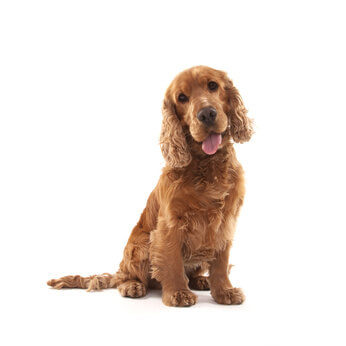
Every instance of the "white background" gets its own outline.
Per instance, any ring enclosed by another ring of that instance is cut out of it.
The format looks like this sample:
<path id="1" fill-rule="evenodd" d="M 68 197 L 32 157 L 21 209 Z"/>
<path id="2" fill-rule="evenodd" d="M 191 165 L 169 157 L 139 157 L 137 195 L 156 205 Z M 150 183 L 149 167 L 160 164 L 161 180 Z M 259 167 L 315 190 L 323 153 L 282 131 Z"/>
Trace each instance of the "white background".
<path id="1" fill-rule="evenodd" d="M 345 96 L 345 16 L 341 1 L 83 1 L 11 1 L 0 2 L 0 175 L 1 345 L 83 345 L 156 344 L 307 345 L 346 345 L 345 328 L 346 291 L 345 276 L 345 119 L 346 115 Z M 199 294 L 199 304 L 187 309 L 169 308 L 161 304 L 160 292 L 151 292 L 147 297 L 137 300 L 121 298 L 116 289 L 91 294 L 81 290 L 54 291 L 46 286 L 46 280 L 69 274 L 91 274 L 116 271 L 127 239 L 159 177 L 163 162 L 158 144 L 161 121 L 161 106 L 165 89 L 177 73 L 186 68 L 201 64 L 227 71 L 242 95 L 250 114 L 256 121 L 256 134 L 250 142 L 236 147 L 238 158 L 246 169 L 247 195 L 239 222 L 231 258 L 233 284 L 244 289 L 247 299 L 243 306 L 221 306 L 214 303 L 208 292 Z"/>

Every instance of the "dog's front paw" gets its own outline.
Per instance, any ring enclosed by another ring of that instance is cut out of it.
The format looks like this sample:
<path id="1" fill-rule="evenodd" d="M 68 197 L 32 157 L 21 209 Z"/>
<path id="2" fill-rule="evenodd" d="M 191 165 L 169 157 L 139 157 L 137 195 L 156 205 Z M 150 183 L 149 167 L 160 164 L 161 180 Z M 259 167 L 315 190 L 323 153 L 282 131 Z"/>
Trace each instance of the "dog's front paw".
<path id="1" fill-rule="evenodd" d="M 197 300 L 197 296 L 193 293 L 190 291 L 186 289 L 182 289 L 182 290 L 175 291 L 172 295 L 167 293 L 163 294 L 163 303 L 168 306 L 183 307 L 187 307 L 196 304 Z"/>
<path id="2" fill-rule="evenodd" d="M 245 297 L 241 289 L 239 288 L 228 288 L 230 289 L 218 290 L 214 292 L 212 290 L 212 295 L 215 301 L 220 304 L 233 305 L 238 305 L 243 303 L 245 299 Z"/>

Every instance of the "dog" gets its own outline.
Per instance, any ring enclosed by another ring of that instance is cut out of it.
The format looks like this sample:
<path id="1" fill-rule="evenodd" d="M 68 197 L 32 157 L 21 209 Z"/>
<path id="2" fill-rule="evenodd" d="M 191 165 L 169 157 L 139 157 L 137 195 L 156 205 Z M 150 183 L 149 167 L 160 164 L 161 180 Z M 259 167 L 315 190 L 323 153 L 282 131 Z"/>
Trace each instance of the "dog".
<path id="1" fill-rule="evenodd" d="M 166 163 L 157 185 L 148 198 L 146 206 L 128 240 L 118 271 L 113 275 L 107 273 L 88 277 L 68 276 L 48 281 L 48 285 L 58 289 L 63 288 L 86 288 L 90 291 L 112 287 L 117 288 L 122 296 L 135 298 L 145 296 L 149 288 L 162 288 L 162 302 L 169 306 L 191 306 L 197 302 L 197 296 L 190 290 L 210 290 L 212 296 L 218 304 L 241 304 L 245 298 L 241 289 L 233 287 L 229 279 L 229 253 L 234 236 L 238 215 L 244 199 L 245 189 L 243 168 L 236 158 L 234 142 L 241 143 L 249 141 L 253 133 L 253 121 L 248 116 L 240 94 L 225 72 L 204 66 L 197 66 L 186 70 L 177 75 L 166 91 L 162 109 L 163 117 L 160 139 L 160 146 Z"/>

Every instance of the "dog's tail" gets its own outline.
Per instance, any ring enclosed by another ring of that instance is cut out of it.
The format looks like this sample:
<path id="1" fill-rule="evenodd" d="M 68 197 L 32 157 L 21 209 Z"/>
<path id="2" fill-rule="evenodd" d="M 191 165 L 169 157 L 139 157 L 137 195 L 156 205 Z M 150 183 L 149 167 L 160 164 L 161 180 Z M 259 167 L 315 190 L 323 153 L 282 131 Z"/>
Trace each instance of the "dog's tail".
<path id="1" fill-rule="evenodd" d="M 99 290 L 103 289 L 112 288 L 116 288 L 119 283 L 119 279 L 116 274 L 104 273 L 100 275 L 92 275 L 88 277 L 83 277 L 78 275 L 72 276 L 74 275 L 66 276 L 62 277 L 58 279 L 52 279 L 47 282 L 47 285 L 51 286 L 56 289 L 67 288 L 78 288 L 87 289 L 87 291 Z"/>

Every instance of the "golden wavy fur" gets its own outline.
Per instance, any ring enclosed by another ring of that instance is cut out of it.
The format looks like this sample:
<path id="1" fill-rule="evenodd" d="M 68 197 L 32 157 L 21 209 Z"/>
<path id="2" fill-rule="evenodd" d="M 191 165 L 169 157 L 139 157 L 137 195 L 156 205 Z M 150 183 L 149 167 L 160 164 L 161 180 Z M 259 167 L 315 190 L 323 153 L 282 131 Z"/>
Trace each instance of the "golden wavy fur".
<path id="1" fill-rule="evenodd" d="M 251 121 L 238 91 L 224 72 L 203 66 L 197 66 L 182 72 L 173 81 L 167 90 L 163 104 L 163 117 L 160 144 L 166 163 L 158 183 L 148 199 L 147 204 L 137 224 L 132 231 L 124 251 L 124 255 L 117 273 L 113 275 L 108 274 L 96 275 L 85 278 L 78 276 L 69 276 L 48 281 L 48 285 L 57 288 L 70 287 L 87 288 L 88 290 L 117 287 L 123 297 L 143 297 L 149 288 L 162 288 L 162 299 L 165 304 L 171 306 L 189 306 L 196 303 L 197 297 L 191 290 L 211 290 L 211 294 L 215 301 L 222 304 L 240 304 L 245 299 L 241 289 L 233 287 L 229 279 L 229 252 L 234 235 L 236 222 L 245 193 L 243 171 L 242 167 L 237 160 L 231 140 L 241 143 L 250 140 L 253 132 Z"/>

